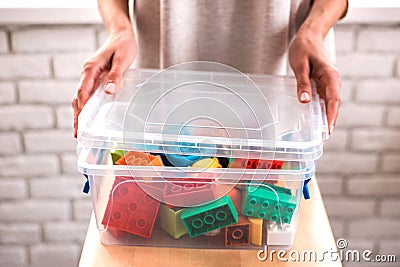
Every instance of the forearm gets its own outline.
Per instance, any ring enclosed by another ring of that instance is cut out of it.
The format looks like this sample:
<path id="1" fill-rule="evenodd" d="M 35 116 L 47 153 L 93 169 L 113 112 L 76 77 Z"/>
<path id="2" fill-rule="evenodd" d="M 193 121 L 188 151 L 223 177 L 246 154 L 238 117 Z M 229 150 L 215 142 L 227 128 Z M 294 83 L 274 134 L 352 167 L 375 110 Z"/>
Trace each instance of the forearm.
<path id="1" fill-rule="evenodd" d="M 131 23 L 130 21 L 128 0 L 98 0 L 98 4 L 99 10 L 103 19 L 105 26 L 110 34 L 123 31 L 133 32 Z"/>
<path id="2" fill-rule="evenodd" d="M 347 9 L 347 0 L 314 0 L 309 14 L 306 19 L 303 23 L 298 32 L 299 35 L 302 35 L 320 39 L 321 40 L 325 37 L 330 28 L 334 26 L 339 19 L 343 17 Z"/>

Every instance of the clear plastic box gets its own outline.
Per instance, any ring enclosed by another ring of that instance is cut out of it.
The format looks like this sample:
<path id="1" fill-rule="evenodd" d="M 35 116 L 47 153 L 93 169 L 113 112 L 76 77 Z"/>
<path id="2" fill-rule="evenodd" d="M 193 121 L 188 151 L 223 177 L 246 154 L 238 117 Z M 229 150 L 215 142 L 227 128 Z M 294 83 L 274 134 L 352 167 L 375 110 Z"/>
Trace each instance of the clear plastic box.
<path id="1" fill-rule="evenodd" d="M 78 169 L 88 177 L 98 229 L 104 244 L 158 246 L 195 248 L 262 249 L 265 245 L 276 248 L 290 248 L 293 242 L 304 182 L 312 176 L 315 168 L 314 162 L 322 153 L 322 144 L 327 132 L 324 106 L 315 93 L 310 104 L 299 104 L 295 95 L 295 81 L 290 78 L 265 76 L 245 76 L 235 73 L 177 70 L 165 70 L 159 74 L 155 70 L 138 70 L 127 73 L 122 90 L 115 95 L 106 95 L 100 87 L 86 105 L 79 118 L 78 147 Z M 115 159 L 122 154 L 123 163 Z"/>

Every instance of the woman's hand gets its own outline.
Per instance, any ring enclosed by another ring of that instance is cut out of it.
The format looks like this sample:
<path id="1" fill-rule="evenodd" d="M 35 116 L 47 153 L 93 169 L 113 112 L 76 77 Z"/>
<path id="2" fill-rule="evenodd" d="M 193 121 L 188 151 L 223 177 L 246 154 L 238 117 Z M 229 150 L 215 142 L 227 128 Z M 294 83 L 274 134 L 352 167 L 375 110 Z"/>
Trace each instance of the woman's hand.
<path id="1" fill-rule="evenodd" d="M 339 74 L 336 68 L 330 61 L 324 49 L 322 39 L 316 35 L 306 34 L 299 32 L 291 44 L 289 51 L 289 59 L 290 65 L 294 72 L 297 82 L 297 90 L 298 98 L 301 103 L 308 103 L 311 99 L 312 92 L 310 79 L 315 81 L 318 93 L 325 101 L 327 113 L 327 117 L 329 129 L 329 133 L 332 133 L 338 114 L 341 101 L 340 98 L 341 82 Z"/>
<path id="2" fill-rule="evenodd" d="M 115 93 L 122 85 L 122 76 L 132 63 L 136 56 L 137 48 L 133 32 L 130 28 L 129 30 L 114 32 L 110 34 L 107 40 L 102 47 L 84 63 L 80 81 L 78 86 L 77 93 L 72 102 L 72 104 L 74 111 L 74 136 L 77 137 L 78 121 L 78 116 L 88 100 L 101 83 L 104 83 L 104 89 L 106 93 L 111 94 Z"/>

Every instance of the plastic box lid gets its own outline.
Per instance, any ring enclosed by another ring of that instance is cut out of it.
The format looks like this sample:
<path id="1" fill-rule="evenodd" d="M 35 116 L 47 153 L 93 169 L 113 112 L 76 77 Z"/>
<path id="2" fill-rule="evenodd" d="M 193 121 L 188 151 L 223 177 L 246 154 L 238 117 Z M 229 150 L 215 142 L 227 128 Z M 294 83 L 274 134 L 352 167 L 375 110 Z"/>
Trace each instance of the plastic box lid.
<path id="1" fill-rule="evenodd" d="M 310 104 L 300 104 L 296 95 L 296 82 L 294 78 L 288 77 L 261 75 L 246 75 L 230 69 L 221 71 L 191 71 L 186 66 L 161 70 L 137 69 L 128 71 L 125 75 L 122 89 L 115 95 L 105 94 L 101 85 L 90 99 L 79 116 L 78 145 L 90 148 L 136 150 L 148 152 L 177 153 L 219 157 L 274 159 L 288 161 L 314 161 L 322 155 L 323 142 L 328 136 L 328 131 L 324 103 L 314 91 Z"/>

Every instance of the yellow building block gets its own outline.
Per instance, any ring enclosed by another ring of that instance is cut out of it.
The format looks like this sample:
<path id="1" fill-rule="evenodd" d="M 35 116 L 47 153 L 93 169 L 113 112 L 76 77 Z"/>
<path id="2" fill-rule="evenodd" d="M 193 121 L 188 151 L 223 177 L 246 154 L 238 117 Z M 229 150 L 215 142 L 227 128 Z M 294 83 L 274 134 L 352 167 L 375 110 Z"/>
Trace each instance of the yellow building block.
<path id="1" fill-rule="evenodd" d="M 262 237 L 263 227 L 262 229 L 263 223 L 263 219 L 247 217 L 247 218 L 250 222 L 250 242 L 255 245 L 261 246 L 262 244 Z"/>
<path id="2" fill-rule="evenodd" d="M 194 163 L 193 164 L 191 167 L 198 168 L 220 168 L 222 167 L 217 158 L 204 158 L 206 159 L 202 159 Z"/>
<path id="3" fill-rule="evenodd" d="M 173 208 L 169 208 L 165 205 L 161 203 L 159 211 L 161 224 L 161 228 L 165 231 L 169 233 L 170 235 L 176 239 L 177 239 L 184 235 L 188 233 L 181 220 L 181 214 L 183 210 L 184 209 L 174 210 Z"/>

